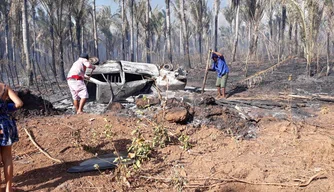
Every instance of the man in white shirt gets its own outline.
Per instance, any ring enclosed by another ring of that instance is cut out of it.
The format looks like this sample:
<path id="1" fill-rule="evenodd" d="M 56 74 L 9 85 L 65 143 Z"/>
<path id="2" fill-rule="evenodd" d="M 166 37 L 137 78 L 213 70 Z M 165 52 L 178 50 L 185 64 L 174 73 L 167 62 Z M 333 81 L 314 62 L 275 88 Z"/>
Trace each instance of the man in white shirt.
<path id="1" fill-rule="evenodd" d="M 83 113 L 83 108 L 89 95 L 88 94 L 87 88 L 84 82 L 84 79 L 89 79 L 89 76 L 85 75 L 86 68 L 91 68 L 93 71 L 96 67 L 89 62 L 89 57 L 87 53 L 82 53 L 77 61 L 73 63 L 73 64 L 67 76 L 67 81 L 72 95 L 73 101 L 74 106 L 76 110 L 76 113 L 79 114 Z"/>

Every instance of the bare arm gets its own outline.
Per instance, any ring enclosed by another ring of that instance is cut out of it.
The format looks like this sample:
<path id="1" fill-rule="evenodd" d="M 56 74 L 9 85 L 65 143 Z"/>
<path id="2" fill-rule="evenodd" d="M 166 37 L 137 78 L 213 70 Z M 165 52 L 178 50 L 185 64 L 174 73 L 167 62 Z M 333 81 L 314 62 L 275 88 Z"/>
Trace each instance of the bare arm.
<path id="1" fill-rule="evenodd" d="M 90 79 L 90 76 L 89 76 L 85 74 L 84 73 L 84 78 L 88 80 Z M 93 65 L 92 66 L 92 70 L 90 75 L 92 75 L 92 74 L 96 67 Z"/>
<path id="2" fill-rule="evenodd" d="M 23 102 L 22 101 L 13 90 L 9 87 L 8 88 L 8 97 L 14 102 L 15 106 L 16 109 L 17 107 L 17 109 L 22 107 L 23 106 Z"/>
<path id="3" fill-rule="evenodd" d="M 88 68 L 90 68 L 94 70 L 96 67 L 93 65 L 88 61 L 88 60 L 82 63 Z"/>
<path id="4" fill-rule="evenodd" d="M 216 56 L 217 54 L 219 58 L 220 57 L 224 55 L 218 52 L 213 51 L 212 53 L 216 54 Z"/>
<path id="5" fill-rule="evenodd" d="M 87 68 L 91 68 L 92 69 L 92 73 L 94 69 L 95 71 L 96 66 L 92 65 L 89 61 L 87 61 L 83 63 Z M 89 76 L 85 74 L 84 73 L 84 78 L 88 80 L 90 79 L 90 76 Z"/>

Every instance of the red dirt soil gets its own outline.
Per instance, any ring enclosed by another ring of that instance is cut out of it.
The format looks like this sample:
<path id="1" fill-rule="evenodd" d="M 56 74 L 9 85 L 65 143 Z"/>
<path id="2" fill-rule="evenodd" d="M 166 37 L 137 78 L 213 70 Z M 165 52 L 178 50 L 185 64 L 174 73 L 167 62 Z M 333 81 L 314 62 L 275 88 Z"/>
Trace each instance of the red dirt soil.
<path id="1" fill-rule="evenodd" d="M 144 163 L 139 171 L 132 170 L 128 178 L 130 185 L 125 187 L 122 182 L 117 180 L 113 171 L 93 172 L 78 174 L 72 174 L 65 172 L 69 167 L 77 165 L 83 160 L 93 157 L 95 153 L 102 154 L 113 152 L 114 146 L 119 151 L 124 151 L 131 143 L 133 137 L 130 133 L 138 126 L 146 139 L 152 141 L 152 134 L 153 124 L 145 120 L 139 122 L 134 118 L 117 117 L 112 113 L 101 115 L 88 114 L 78 115 L 46 117 L 35 117 L 18 123 L 20 134 L 20 141 L 14 145 L 13 154 L 15 168 L 14 185 L 19 191 L 176 191 L 181 188 L 186 191 L 334 191 L 333 163 L 334 159 L 333 149 L 334 143 L 333 136 L 334 130 L 332 118 L 334 114 L 334 106 L 326 106 L 317 118 L 309 119 L 307 124 L 294 123 L 272 119 L 262 119 L 259 124 L 261 130 L 257 139 L 240 141 L 226 135 L 221 131 L 215 128 L 204 127 L 196 129 L 178 125 L 165 123 L 171 135 L 177 135 L 183 132 L 190 136 L 194 147 L 185 152 L 178 144 L 169 145 L 162 149 L 158 149 L 152 159 Z M 53 157 L 63 160 L 65 163 L 56 163 L 45 156 L 34 146 L 22 128 L 27 128 L 32 132 L 36 142 Z M 111 126 L 111 130 L 115 135 L 111 138 L 106 137 L 107 125 Z M 314 180 L 308 182 L 316 173 L 322 173 Z M 292 186 L 307 183 L 305 187 Z"/>

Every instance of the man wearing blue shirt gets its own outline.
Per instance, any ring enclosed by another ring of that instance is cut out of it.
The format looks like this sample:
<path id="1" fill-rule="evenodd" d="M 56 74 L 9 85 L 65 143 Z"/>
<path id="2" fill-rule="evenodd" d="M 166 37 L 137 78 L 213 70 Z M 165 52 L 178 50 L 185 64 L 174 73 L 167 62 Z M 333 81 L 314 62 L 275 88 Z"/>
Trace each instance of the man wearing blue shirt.
<path id="1" fill-rule="evenodd" d="M 220 98 L 226 98 L 225 91 L 227 81 L 228 77 L 229 69 L 224 58 L 223 54 L 216 52 L 213 51 L 212 54 L 213 63 L 212 64 L 211 71 L 216 71 L 217 75 L 216 85 L 218 94 L 217 96 L 218 100 Z"/>

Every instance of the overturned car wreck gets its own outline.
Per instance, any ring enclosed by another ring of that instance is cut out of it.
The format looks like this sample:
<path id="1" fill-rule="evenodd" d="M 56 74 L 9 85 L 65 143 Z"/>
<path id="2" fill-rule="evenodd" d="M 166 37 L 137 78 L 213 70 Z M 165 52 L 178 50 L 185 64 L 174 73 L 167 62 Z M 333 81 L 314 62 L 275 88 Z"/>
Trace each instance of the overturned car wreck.
<path id="1" fill-rule="evenodd" d="M 128 97 L 150 92 L 152 85 L 154 85 L 161 90 L 180 90 L 185 88 L 187 80 L 187 72 L 181 68 L 173 70 L 173 65 L 168 64 L 161 67 L 155 64 L 131 62 L 127 61 L 114 61 L 110 60 L 98 65 L 97 65 L 95 70 L 87 69 L 86 74 L 91 76 L 87 87 L 91 99 L 101 103 L 108 103 L 111 101 L 117 101 L 122 100 Z"/>

